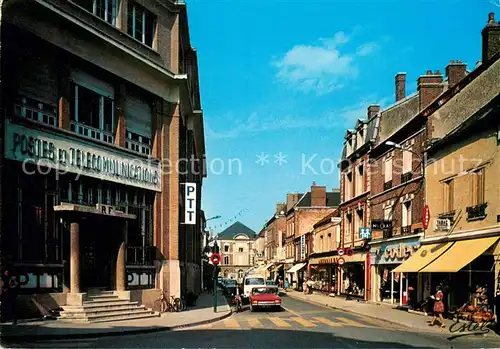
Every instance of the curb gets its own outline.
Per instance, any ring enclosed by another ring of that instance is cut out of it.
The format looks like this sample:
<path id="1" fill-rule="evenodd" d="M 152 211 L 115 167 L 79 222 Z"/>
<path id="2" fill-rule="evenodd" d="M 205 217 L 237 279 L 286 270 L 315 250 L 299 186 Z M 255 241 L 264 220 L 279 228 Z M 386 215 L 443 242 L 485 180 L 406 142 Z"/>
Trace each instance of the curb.
<path id="1" fill-rule="evenodd" d="M 319 302 L 306 299 L 304 299 L 288 294 L 287 296 L 294 299 L 303 301 L 312 304 L 323 306 L 332 309 L 348 312 L 354 314 L 359 315 L 380 321 L 382 321 L 393 324 L 394 325 L 403 326 L 409 328 L 413 328 L 413 327 L 403 323 L 397 322 L 392 320 L 388 320 L 384 318 L 377 317 L 372 315 L 368 315 L 364 313 L 344 309 Z"/>
<path id="2" fill-rule="evenodd" d="M 5 336 L 0 333 L 0 341 L 10 341 L 22 339 L 23 342 L 34 340 L 46 340 L 69 339 L 76 339 L 98 337 L 105 337 L 120 336 L 138 334 L 143 334 L 166 331 L 170 331 L 199 326 L 222 320 L 231 316 L 232 312 L 231 307 L 228 312 L 215 318 L 181 325 L 173 326 L 149 327 L 131 330 L 106 332 L 95 332 L 67 334 L 52 334 L 30 335 L 9 335 Z"/>

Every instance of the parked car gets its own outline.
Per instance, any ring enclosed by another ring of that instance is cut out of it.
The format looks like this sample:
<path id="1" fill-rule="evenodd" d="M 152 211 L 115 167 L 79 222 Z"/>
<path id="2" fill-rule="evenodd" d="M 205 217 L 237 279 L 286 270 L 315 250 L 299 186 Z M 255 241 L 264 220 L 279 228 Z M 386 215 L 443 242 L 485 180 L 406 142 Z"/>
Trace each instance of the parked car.
<path id="1" fill-rule="evenodd" d="M 271 308 L 276 310 L 281 311 L 282 307 L 282 300 L 279 294 L 277 286 L 264 286 L 262 287 L 256 287 L 252 288 L 250 295 L 250 310 L 253 311 L 258 308 Z"/>

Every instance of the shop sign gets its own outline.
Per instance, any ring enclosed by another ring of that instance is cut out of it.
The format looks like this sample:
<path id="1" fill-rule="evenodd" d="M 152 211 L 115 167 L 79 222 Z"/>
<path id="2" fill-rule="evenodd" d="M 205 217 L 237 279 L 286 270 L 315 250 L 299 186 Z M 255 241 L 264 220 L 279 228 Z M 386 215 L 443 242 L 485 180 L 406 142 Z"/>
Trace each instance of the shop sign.
<path id="1" fill-rule="evenodd" d="M 197 196 L 196 187 L 196 183 L 185 183 L 185 213 L 184 224 L 192 225 L 196 225 L 196 200 Z"/>
<path id="2" fill-rule="evenodd" d="M 440 218 L 436 219 L 436 231 L 449 231 L 451 228 L 451 223 L 450 219 L 438 219 Z"/>
<path id="3" fill-rule="evenodd" d="M 27 127 L 12 123 L 6 120 L 5 151 L 6 158 L 37 166 L 44 174 L 48 173 L 46 168 L 55 169 L 59 175 L 69 172 L 99 179 L 161 192 L 160 176 L 161 172 L 160 162 L 142 159 L 131 155 L 128 156 L 121 152 L 94 146 L 91 143 L 53 133 Z"/>
<path id="4" fill-rule="evenodd" d="M 304 260 L 306 256 L 306 250 L 305 235 L 302 235 L 300 238 L 300 246 L 301 256 L 301 260 Z"/>
<path id="5" fill-rule="evenodd" d="M 374 230 L 387 230 L 392 229 L 392 220 L 372 220 L 371 223 L 371 229 Z"/>
<path id="6" fill-rule="evenodd" d="M 427 229 L 430 221 L 430 210 L 428 205 L 425 205 L 422 211 L 422 218 L 423 228 L 426 229 Z"/>
<path id="7" fill-rule="evenodd" d="M 114 206 L 101 204 L 97 204 L 96 207 L 97 211 L 100 213 L 108 215 L 115 215 L 116 209 Z"/>
<path id="8" fill-rule="evenodd" d="M 402 243 L 395 245 L 390 245 L 384 248 L 379 248 L 375 250 L 375 261 L 371 261 L 375 264 L 383 264 L 400 263 L 406 260 L 411 257 L 414 252 L 418 250 L 419 246 L 420 245 L 416 242 L 412 243 Z"/>

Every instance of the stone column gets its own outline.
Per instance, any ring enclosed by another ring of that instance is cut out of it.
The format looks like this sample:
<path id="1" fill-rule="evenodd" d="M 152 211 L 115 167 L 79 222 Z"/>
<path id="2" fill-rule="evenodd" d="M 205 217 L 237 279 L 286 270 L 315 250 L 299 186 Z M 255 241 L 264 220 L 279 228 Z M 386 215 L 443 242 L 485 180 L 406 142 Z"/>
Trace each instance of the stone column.
<path id="1" fill-rule="evenodd" d="M 126 291 L 126 242 L 127 222 L 124 222 L 123 230 L 120 236 L 119 245 L 116 262 L 116 291 Z"/>
<path id="2" fill-rule="evenodd" d="M 80 227 L 79 223 L 71 223 L 70 228 L 70 287 L 71 293 L 80 293 L 80 255 L 79 232 Z"/>

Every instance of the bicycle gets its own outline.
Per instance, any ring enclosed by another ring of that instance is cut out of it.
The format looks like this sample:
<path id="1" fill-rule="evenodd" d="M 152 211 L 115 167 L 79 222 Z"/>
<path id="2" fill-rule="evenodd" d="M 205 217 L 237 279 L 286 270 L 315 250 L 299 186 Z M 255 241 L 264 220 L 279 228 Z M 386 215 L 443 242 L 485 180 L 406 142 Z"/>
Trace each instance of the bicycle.
<path id="1" fill-rule="evenodd" d="M 160 296 L 155 302 L 155 309 L 159 310 L 160 313 L 169 312 L 179 312 L 184 310 L 185 308 L 184 302 L 181 299 L 174 296 L 167 297 L 163 291 L 162 291 Z"/>

